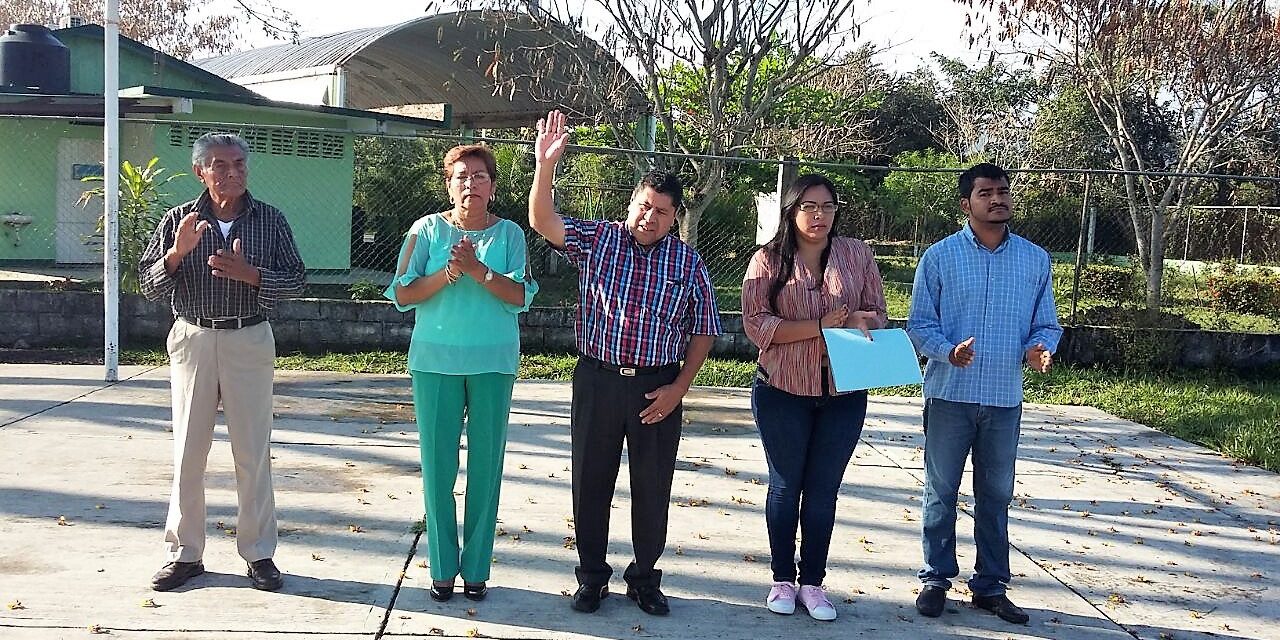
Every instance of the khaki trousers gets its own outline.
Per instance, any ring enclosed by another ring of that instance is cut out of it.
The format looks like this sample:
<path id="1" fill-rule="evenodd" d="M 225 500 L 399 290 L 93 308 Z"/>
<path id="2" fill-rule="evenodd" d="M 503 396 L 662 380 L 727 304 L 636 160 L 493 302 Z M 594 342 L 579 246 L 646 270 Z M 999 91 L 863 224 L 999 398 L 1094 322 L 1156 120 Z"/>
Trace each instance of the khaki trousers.
<path id="1" fill-rule="evenodd" d="M 177 319 L 166 340 L 171 362 L 172 403 L 175 471 L 165 534 L 169 561 L 193 562 L 201 560 L 205 544 L 207 516 L 204 477 L 217 409 L 221 401 L 234 461 L 239 510 L 236 525 L 238 553 L 248 562 L 272 557 L 278 542 L 269 445 L 272 422 L 272 402 L 275 347 L 273 334 L 268 322 L 241 329 L 205 329 Z"/>

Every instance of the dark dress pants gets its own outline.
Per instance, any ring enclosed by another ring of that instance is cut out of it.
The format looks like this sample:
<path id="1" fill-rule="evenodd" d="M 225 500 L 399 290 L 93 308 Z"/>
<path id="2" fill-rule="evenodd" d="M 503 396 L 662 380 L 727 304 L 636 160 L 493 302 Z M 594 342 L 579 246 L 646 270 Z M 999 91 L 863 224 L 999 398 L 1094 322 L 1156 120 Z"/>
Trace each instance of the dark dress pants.
<path id="1" fill-rule="evenodd" d="M 573 513 L 579 562 L 576 573 L 579 584 L 606 585 L 614 571 L 607 562 L 610 515 L 624 440 L 626 444 L 630 472 L 633 561 L 623 574 L 628 586 L 660 585 L 661 571 L 654 568 L 665 548 L 672 481 L 681 431 L 681 406 L 656 424 L 642 424 L 639 413 L 652 402 L 644 395 L 675 380 L 680 368 L 676 363 L 658 371 L 628 376 L 599 366 L 592 360 L 580 358 L 573 375 L 571 420 Z"/>

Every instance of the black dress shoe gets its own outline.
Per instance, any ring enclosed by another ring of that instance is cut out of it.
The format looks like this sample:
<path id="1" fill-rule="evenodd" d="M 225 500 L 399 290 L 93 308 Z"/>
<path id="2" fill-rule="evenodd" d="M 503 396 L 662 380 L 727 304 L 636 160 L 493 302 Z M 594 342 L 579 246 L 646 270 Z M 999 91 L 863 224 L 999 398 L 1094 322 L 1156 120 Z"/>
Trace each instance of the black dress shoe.
<path id="1" fill-rule="evenodd" d="M 651 585 L 640 585 L 632 587 L 629 586 L 626 595 L 637 603 L 641 610 L 652 615 L 667 615 L 670 611 L 667 599 L 657 586 Z"/>
<path id="2" fill-rule="evenodd" d="M 190 579 L 204 573 L 204 567 L 201 561 L 193 562 L 169 562 L 152 577 L 152 588 L 156 591 L 168 591 L 176 588 L 184 584 Z"/>
<path id="3" fill-rule="evenodd" d="M 247 574 L 254 589 L 272 591 L 282 588 L 283 582 L 281 573 L 270 558 L 266 558 L 249 563 Z"/>
<path id="4" fill-rule="evenodd" d="M 581 584 L 573 596 L 571 606 L 575 610 L 586 613 L 593 613 L 599 609 L 602 599 L 608 596 L 608 589 L 607 585 L 595 585 Z"/>
<path id="5" fill-rule="evenodd" d="M 915 602 L 916 609 L 922 615 L 928 617 L 939 617 L 943 611 L 946 601 L 946 590 L 937 586 L 925 586 L 920 592 Z"/>
<path id="6" fill-rule="evenodd" d="M 1011 602 L 1004 593 L 993 596 L 974 596 L 972 602 L 974 606 L 994 613 L 1003 620 L 1017 624 L 1024 624 L 1029 621 L 1029 617 L 1022 609 Z"/>
<path id="7" fill-rule="evenodd" d="M 447 585 L 438 585 L 433 582 L 429 590 L 429 594 L 432 599 L 438 602 L 444 602 L 449 600 L 453 597 L 455 585 L 452 582 Z"/>
<path id="8" fill-rule="evenodd" d="M 474 601 L 479 601 L 484 600 L 487 595 L 487 586 L 484 582 L 475 585 L 469 584 L 464 584 L 462 592 L 467 599 Z"/>

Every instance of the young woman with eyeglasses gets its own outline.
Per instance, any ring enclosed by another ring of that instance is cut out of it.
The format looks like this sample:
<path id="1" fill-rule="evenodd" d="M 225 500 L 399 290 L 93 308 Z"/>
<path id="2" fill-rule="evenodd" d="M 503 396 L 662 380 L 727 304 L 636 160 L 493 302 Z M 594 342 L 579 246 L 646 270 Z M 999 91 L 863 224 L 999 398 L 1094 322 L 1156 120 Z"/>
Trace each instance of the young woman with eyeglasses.
<path id="1" fill-rule="evenodd" d="M 816 620 L 833 620 L 838 616 L 822 586 L 834 523 L 836 501 L 844 473 L 859 438 L 867 409 L 867 392 L 835 393 L 821 329 L 837 327 L 856 328 L 864 332 L 885 326 L 887 319 L 882 283 L 871 249 L 860 240 L 834 235 L 839 225 L 840 209 L 834 186 L 824 175 L 800 175 L 783 193 L 779 229 L 774 239 L 754 254 L 743 281 L 742 310 L 746 333 L 759 348 L 758 373 L 752 389 L 752 409 L 766 455 L 770 476 L 765 512 L 771 553 L 772 586 L 765 602 L 770 612 L 792 614 L 798 602 Z M 801 537 L 798 568 L 796 560 L 797 528 Z"/>

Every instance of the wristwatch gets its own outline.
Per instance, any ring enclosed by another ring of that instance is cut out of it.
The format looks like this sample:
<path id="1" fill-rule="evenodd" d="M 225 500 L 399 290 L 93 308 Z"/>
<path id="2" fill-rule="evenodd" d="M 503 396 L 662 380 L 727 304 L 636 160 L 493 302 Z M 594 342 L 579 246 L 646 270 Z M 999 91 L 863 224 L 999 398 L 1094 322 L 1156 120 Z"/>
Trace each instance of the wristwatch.
<path id="1" fill-rule="evenodd" d="M 494 276 L 492 269 L 487 269 L 484 278 L 484 282 L 487 283 L 492 281 Z"/>

